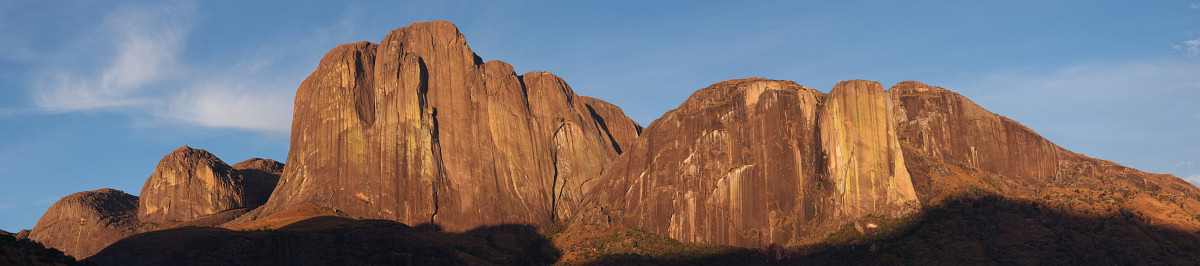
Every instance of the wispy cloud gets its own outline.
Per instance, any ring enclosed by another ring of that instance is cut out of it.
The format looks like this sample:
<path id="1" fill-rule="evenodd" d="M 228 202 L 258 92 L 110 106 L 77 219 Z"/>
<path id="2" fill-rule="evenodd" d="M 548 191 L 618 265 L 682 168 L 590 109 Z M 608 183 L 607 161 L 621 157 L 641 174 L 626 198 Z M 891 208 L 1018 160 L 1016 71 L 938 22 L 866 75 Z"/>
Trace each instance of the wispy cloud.
<path id="1" fill-rule="evenodd" d="M 57 201 L 61 198 L 55 197 L 42 197 L 36 199 L 30 200 L 26 200 L 19 202 L 14 202 L 0 203 L 0 210 L 3 210 L 17 208 L 23 208 L 27 207 L 49 205 Z"/>
<path id="2" fill-rule="evenodd" d="M 1200 9 L 1200 3 L 1193 3 L 1189 5 L 1190 8 L 1195 9 Z"/>
<path id="3" fill-rule="evenodd" d="M 63 67 L 48 71 L 34 96 L 36 105 L 42 109 L 53 112 L 63 112 L 143 105 L 148 101 L 137 92 L 147 89 L 145 85 L 179 74 L 178 59 L 190 30 L 194 8 L 188 5 L 122 8 L 108 15 L 98 30 L 104 40 L 110 44 L 115 54 L 100 71 L 86 69 L 70 70 Z"/>
<path id="4" fill-rule="evenodd" d="M 1161 58 L 1135 61 L 1101 62 L 1088 62 L 1048 69 L 1005 70 L 991 73 L 977 80 L 945 86 L 960 91 L 985 108 L 1023 123 L 1052 141 L 1068 149 L 1098 158 L 1110 160 L 1149 172 L 1182 174 L 1194 172 L 1194 166 L 1176 165 L 1177 160 L 1162 160 L 1161 158 L 1191 158 L 1200 147 L 1200 143 L 1191 141 L 1200 130 L 1200 118 L 1194 106 L 1200 99 L 1200 75 L 1200 62 L 1181 58 Z"/>
<path id="5" fill-rule="evenodd" d="M 1173 46 L 1174 49 L 1183 51 L 1187 56 L 1191 57 L 1195 57 L 1200 56 L 1200 38 L 1188 40 L 1182 42 L 1181 44 L 1177 44 Z"/>
<path id="6" fill-rule="evenodd" d="M 96 58 L 99 63 L 91 65 L 83 64 L 51 63 L 44 66 L 30 85 L 32 98 L 37 112 L 61 113 L 95 111 L 127 114 L 140 125 L 171 126 L 184 125 L 258 132 L 269 135 L 284 135 L 290 130 L 293 93 L 300 80 L 278 81 L 280 62 L 290 62 L 296 53 L 311 54 L 312 43 L 280 40 L 281 44 L 263 46 L 270 47 L 238 55 L 246 57 L 230 66 L 210 67 L 183 61 L 192 28 L 202 19 L 192 3 L 175 1 L 163 6 L 122 7 L 108 14 L 91 32 L 96 33 L 68 41 L 97 43 L 96 51 L 73 48 L 66 48 L 56 53 L 66 54 L 66 58 Z M 320 40 L 342 38 L 356 23 L 352 20 L 362 10 L 350 9 L 342 21 L 330 27 L 315 29 L 308 38 Z M 28 111 L 14 109 L 9 111 L 0 110 L 0 117 L 24 114 Z"/>
<path id="7" fill-rule="evenodd" d="M 1200 63 L 1188 60 L 1165 59 L 1123 62 L 1089 62 L 1065 66 L 1048 70 L 1010 70 L 994 72 L 987 75 L 971 88 L 975 88 L 987 97 L 994 97 L 998 100 L 1014 103 L 1010 106 L 1026 106 L 1030 104 L 1051 103 L 1058 106 L 1083 108 L 1085 110 L 1118 110 L 1139 108 L 1137 104 L 1150 103 L 1146 100 L 1185 100 L 1168 98 L 1177 95 L 1195 97 L 1194 91 L 1200 88 L 1200 77 L 1194 74 L 1200 72 Z M 1010 96 L 1026 92 L 1038 96 L 1034 100 Z"/>
<path id="8" fill-rule="evenodd" d="M 176 96 L 161 117 L 171 121 L 178 121 L 213 128 L 228 128 L 253 131 L 274 135 L 286 135 L 290 130 L 291 124 L 292 94 L 284 92 L 291 90 L 255 90 L 254 88 L 284 87 L 277 84 L 252 84 L 242 80 L 220 80 L 199 85 Z"/>
<path id="9" fill-rule="evenodd" d="M 1200 174 L 1192 174 L 1192 175 L 1186 177 L 1184 180 L 1189 182 L 1195 185 L 1200 186 Z"/>

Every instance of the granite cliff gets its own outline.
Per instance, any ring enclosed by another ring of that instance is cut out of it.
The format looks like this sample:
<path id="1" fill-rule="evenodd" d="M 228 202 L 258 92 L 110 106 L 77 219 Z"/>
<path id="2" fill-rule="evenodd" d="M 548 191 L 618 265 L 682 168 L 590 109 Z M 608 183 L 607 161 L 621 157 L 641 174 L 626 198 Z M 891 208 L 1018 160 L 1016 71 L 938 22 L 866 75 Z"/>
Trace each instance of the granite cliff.
<path id="1" fill-rule="evenodd" d="M 209 152 L 184 146 L 179 148 L 162 158 L 154 172 L 143 185 L 138 207 L 138 220 L 143 223 L 160 224 L 190 220 L 200 217 L 234 209 L 255 207 L 262 204 L 270 194 L 270 191 L 262 188 L 248 189 L 248 183 L 254 183 L 259 187 L 270 181 L 248 181 L 248 179 L 268 179 L 265 175 L 244 176 Z"/>
<path id="2" fill-rule="evenodd" d="M 184 146 L 166 155 L 161 159 L 154 172 L 146 181 L 140 197 L 127 194 L 119 190 L 105 189 L 75 193 L 61 199 L 46 211 L 32 230 L 23 233 L 30 239 L 41 243 L 49 248 L 56 248 L 76 258 L 82 259 L 91 256 L 113 242 L 136 233 L 186 226 L 216 226 L 236 218 L 252 208 L 262 204 L 269 197 L 283 165 L 272 160 L 254 158 L 231 167 L 209 152 Z"/>
<path id="3" fill-rule="evenodd" d="M 329 51 L 297 90 L 287 165 L 258 157 L 230 166 L 208 152 L 184 146 L 164 157 L 143 187 L 140 198 L 111 189 L 74 193 L 52 206 L 27 236 L 78 258 L 88 257 L 113 242 L 134 234 L 91 262 L 117 264 L 137 259 L 148 265 L 216 258 L 253 263 L 284 263 L 311 251 L 327 262 L 398 263 L 549 263 L 563 257 L 567 263 L 712 263 L 706 259 L 747 263 L 870 263 L 891 262 L 968 264 L 1032 262 L 1110 264 L 1164 256 L 1166 264 L 1200 257 L 1200 189 L 1174 176 L 1148 173 L 1065 150 L 1017 122 L 990 112 L 955 92 L 909 80 L 887 89 L 875 81 L 845 80 L 825 93 L 788 81 L 754 78 L 723 81 L 702 89 L 644 129 L 611 103 L 575 94 L 563 79 L 543 71 L 518 75 L 510 65 L 476 56 L 454 24 L 439 21 L 414 24 L 392 31 L 381 41 L 344 44 Z M 319 245 L 331 241 L 356 249 L 332 252 Z M 681 260 L 671 252 L 700 253 L 699 261 Z M 183 246 L 205 245 L 203 256 Z"/>
<path id="4" fill-rule="evenodd" d="M 1191 232 L 1200 231 L 1200 189 L 1173 175 L 1147 173 L 1111 162 L 1088 157 L 1062 148 L 1015 121 L 988 111 L 961 95 L 943 88 L 907 80 L 896 85 L 887 91 L 894 110 L 893 114 L 906 163 L 919 196 L 926 205 L 935 204 L 946 198 L 969 194 L 992 194 L 1014 199 L 1033 201 L 1091 216 L 1120 215 L 1124 213 L 1134 213 L 1153 224 Z"/>
<path id="5" fill-rule="evenodd" d="M 547 72 L 531 72 L 518 76 L 510 65 L 499 61 L 485 62 L 471 51 L 455 25 L 441 21 L 414 24 L 391 32 L 378 44 L 364 42 L 341 45 L 330 51 L 297 91 L 290 151 L 286 168 L 271 199 L 246 219 L 266 216 L 305 203 L 336 209 L 355 217 L 391 219 L 415 225 L 428 223 L 456 231 L 497 224 L 527 224 L 549 227 L 567 218 L 579 204 L 585 182 L 598 177 L 622 146 L 635 139 L 639 126 L 610 104 L 576 95 L 562 79 Z"/>
<path id="6" fill-rule="evenodd" d="M 996 196 L 1005 200 L 1052 205 L 1066 216 L 1137 217 L 1150 225 L 1190 232 L 1200 231 L 1200 189 L 1176 177 L 1145 172 L 1068 151 L 1014 121 L 992 113 L 949 90 L 912 81 L 902 82 L 885 91 L 877 82 L 854 80 L 839 83 L 827 95 L 787 81 L 747 79 L 720 82 L 698 91 L 677 108 L 648 126 L 641 137 L 611 165 L 589 195 L 614 222 L 687 242 L 732 244 L 747 247 L 814 243 L 846 223 L 864 233 L 878 227 L 877 220 L 910 216 L 924 209 L 938 208 L 950 201 Z"/>
<path id="7" fill-rule="evenodd" d="M 137 221 L 138 197 L 113 189 L 99 189 L 99 190 L 79 192 L 64 197 L 50 207 L 30 232 L 28 239 L 39 242 L 47 247 L 58 249 L 76 258 L 83 258 L 93 255 L 113 242 L 136 233 L 139 225 Z"/>
<path id="8" fill-rule="evenodd" d="M 786 80 L 743 79 L 721 82 L 696 92 L 678 108 L 669 112 L 646 128 L 641 138 L 612 165 L 594 188 L 593 197 L 618 223 L 688 242 L 716 243 L 746 246 L 784 245 L 811 242 L 841 224 L 869 216 L 900 216 L 919 209 L 896 135 L 887 99 L 879 83 L 858 80 L 841 82 L 828 95 Z"/>

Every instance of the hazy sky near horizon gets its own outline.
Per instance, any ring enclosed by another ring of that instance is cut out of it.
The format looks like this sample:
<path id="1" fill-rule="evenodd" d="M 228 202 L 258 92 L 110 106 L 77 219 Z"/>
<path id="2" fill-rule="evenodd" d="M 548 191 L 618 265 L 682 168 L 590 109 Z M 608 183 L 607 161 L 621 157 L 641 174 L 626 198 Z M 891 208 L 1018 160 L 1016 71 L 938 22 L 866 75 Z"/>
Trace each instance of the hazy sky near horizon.
<path id="1" fill-rule="evenodd" d="M 839 81 L 855 79 L 879 80 L 885 87 L 909 79 L 959 92 L 989 110 L 1021 122 L 1057 144 L 1076 152 L 1156 173 L 1169 173 L 1200 184 L 1200 27 L 1200 1 L 591 1 L 579 4 L 560 1 L 152 1 L 141 2 L 0 0 L 0 183 L 0 229 L 13 232 L 32 227 L 49 206 L 63 196 L 80 191 L 114 187 L 136 196 L 162 156 L 183 145 L 209 150 L 230 164 L 254 157 L 286 160 L 294 91 L 328 50 L 339 44 L 362 41 L 378 42 L 391 30 L 421 21 L 444 20 L 457 24 L 472 49 L 485 60 L 508 61 L 518 72 L 549 71 L 564 78 L 578 94 L 611 101 L 644 126 L 677 106 L 694 91 L 723 80 L 750 77 L 790 80 L 826 92 Z"/>

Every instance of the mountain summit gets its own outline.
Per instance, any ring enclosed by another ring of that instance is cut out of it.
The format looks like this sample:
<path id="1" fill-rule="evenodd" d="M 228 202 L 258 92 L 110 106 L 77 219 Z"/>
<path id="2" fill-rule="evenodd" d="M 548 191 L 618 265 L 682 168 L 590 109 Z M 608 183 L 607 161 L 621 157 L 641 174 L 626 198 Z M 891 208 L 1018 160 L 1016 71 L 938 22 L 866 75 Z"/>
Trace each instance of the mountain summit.
<path id="1" fill-rule="evenodd" d="M 564 80 L 547 72 L 516 73 L 511 65 L 476 56 L 454 24 L 440 21 L 417 23 L 392 31 L 378 43 L 362 42 L 339 45 L 328 52 L 297 90 L 287 164 L 255 158 L 230 166 L 209 152 L 184 146 L 163 157 L 138 197 L 111 188 L 67 195 L 48 210 L 28 236 L 51 247 L 98 264 L 153 265 L 191 263 L 294 264 L 308 262 L 375 264 L 465 263 L 532 264 L 808 263 L 1011 264 L 1178 264 L 1200 260 L 1200 189 L 1174 176 L 1148 173 L 1065 150 L 1017 122 L 990 112 L 951 90 L 910 80 L 885 89 L 881 83 L 865 80 L 842 81 L 826 93 L 789 81 L 752 78 L 723 81 L 696 91 L 685 101 L 643 129 L 609 102 L 577 95 Z"/>
<path id="2" fill-rule="evenodd" d="M 517 75 L 509 64 L 498 61 L 484 62 L 468 48 L 465 39 L 453 24 L 440 21 L 414 24 L 391 32 L 378 44 L 363 42 L 338 46 L 325 55 L 317 69 L 301 84 L 296 96 L 291 145 L 286 168 L 271 199 L 252 215 L 265 216 L 305 203 L 335 209 L 355 217 L 390 219 L 413 225 L 430 224 L 457 232 L 494 224 L 530 224 L 548 228 L 570 216 L 579 204 L 584 184 L 598 177 L 623 146 L 636 137 L 638 125 L 609 103 L 576 95 L 562 79 L 545 71 Z"/>

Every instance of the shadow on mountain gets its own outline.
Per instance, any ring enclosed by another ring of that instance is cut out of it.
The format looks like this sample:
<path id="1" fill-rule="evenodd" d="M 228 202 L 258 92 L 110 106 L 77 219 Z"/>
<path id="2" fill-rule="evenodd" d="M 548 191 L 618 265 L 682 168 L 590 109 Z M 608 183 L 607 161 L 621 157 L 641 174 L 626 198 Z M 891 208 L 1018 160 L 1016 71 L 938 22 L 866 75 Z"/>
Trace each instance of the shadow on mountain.
<path id="1" fill-rule="evenodd" d="M 865 264 L 1080 264 L 1097 265 L 1120 264 L 1188 264 L 1200 260 L 1200 237 L 1197 233 L 1160 226 L 1136 213 L 1118 210 L 1109 215 L 1080 215 L 1061 207 L 991 195 L 956 197 L 927 208 L 917 215 L 903 219 L 868 218 L 879 227 L 875 229 L 847 224 L 817 244 L 790 248 L 771 247 L 752 249 L 706 244 L 689 244 L 641 231 L 615 226 L 606 229 L 553 232 L 548 237 L 530 225 L 503 225 L 477 228 L 463 233 L 443 232 L 437 224 L 424 224 L 412 227 L 391 220 L 358 220 L 335 216 L 314 217 L 273 230 L 238 231 L 209 227 L 184 227 L 138 234 L 117 242 L 85 261 L 103 265 L 217 265 L 240 264 L 273 265 L 360 264 L 409 265 L 483 264 L 536 265 L 557 263 L 592 265 L 658 265 Z"/>
<path id="2" fill-rule="evenodd" d="M 74 265 L 78 264 L 75 259 L 59 250 L 52 248 L 46 248 L 42 244 L 26 239 L 20 239 L 8 234 L 0 233 L 0 265 Z"/>
<path id="3" fill-rule="evenodd" d="M 584 264 L 665 265 L 726 264 L 756 265 L 761 264 L 837 264 L 944 264 L 961 265 L 1000 264 L 1105 265 L 1120 264 L 1181 265 L 1200 261 L 1200 237 L 1197 233 L 1152 225 L 1150 221 L 1127 211 L 1116 211 L 1114 215 L 1100 216 L 1077 215 L 1065 210 L 1035 202 L 1011 199 L 993 195 L 954 198 L 928 208 L 915 217 L 900 219 L 875 219 L 879 230 L 860 233 L 851 223 L 831 234 L 819 244 L 788 248 L 732 249 L 719 253 L 704 253 L 693 256 L 651 256 L 625 253 L 604 255 Z"/>
<path id="4" fill-rule="evenodd" d="M 552 264 L 558 261 L 562 254 L 550 241 L 533 226 L 520 224 L 510 224 L 480 227 L 470 230 L 465 233 L 457 233 L 443 232 L 440 226 L 427 223 L 416 226 L 436 242 L 450 247 L 460 253 L 470 265 L 490 264 L 511 265 L 545 265 Z"/>
<path id="5" fill-rule="evenodd" d="M 506 231 L 484 235 L 472 233 L 450 233 L 418 229 L 392 220 L 359 220 L 335 216 L 320 216 L 293 223 L 275 230 L 238 231 L 212 227 L 182 227 L 138 234 L 118 241 L 84 261 L 102 265 L 369 265 L 446 265 L 485 264 L 542 264 L 555 262 L 559 252 L 547 244 L 545 240 L 527 225 L 505 225 L 500 228 L 529 228 L 522 231 Z M 491 232 L 496 229 L 480 228 L 479 230 Z M 437 226 L 423 225 L 427 229 Z"/>

